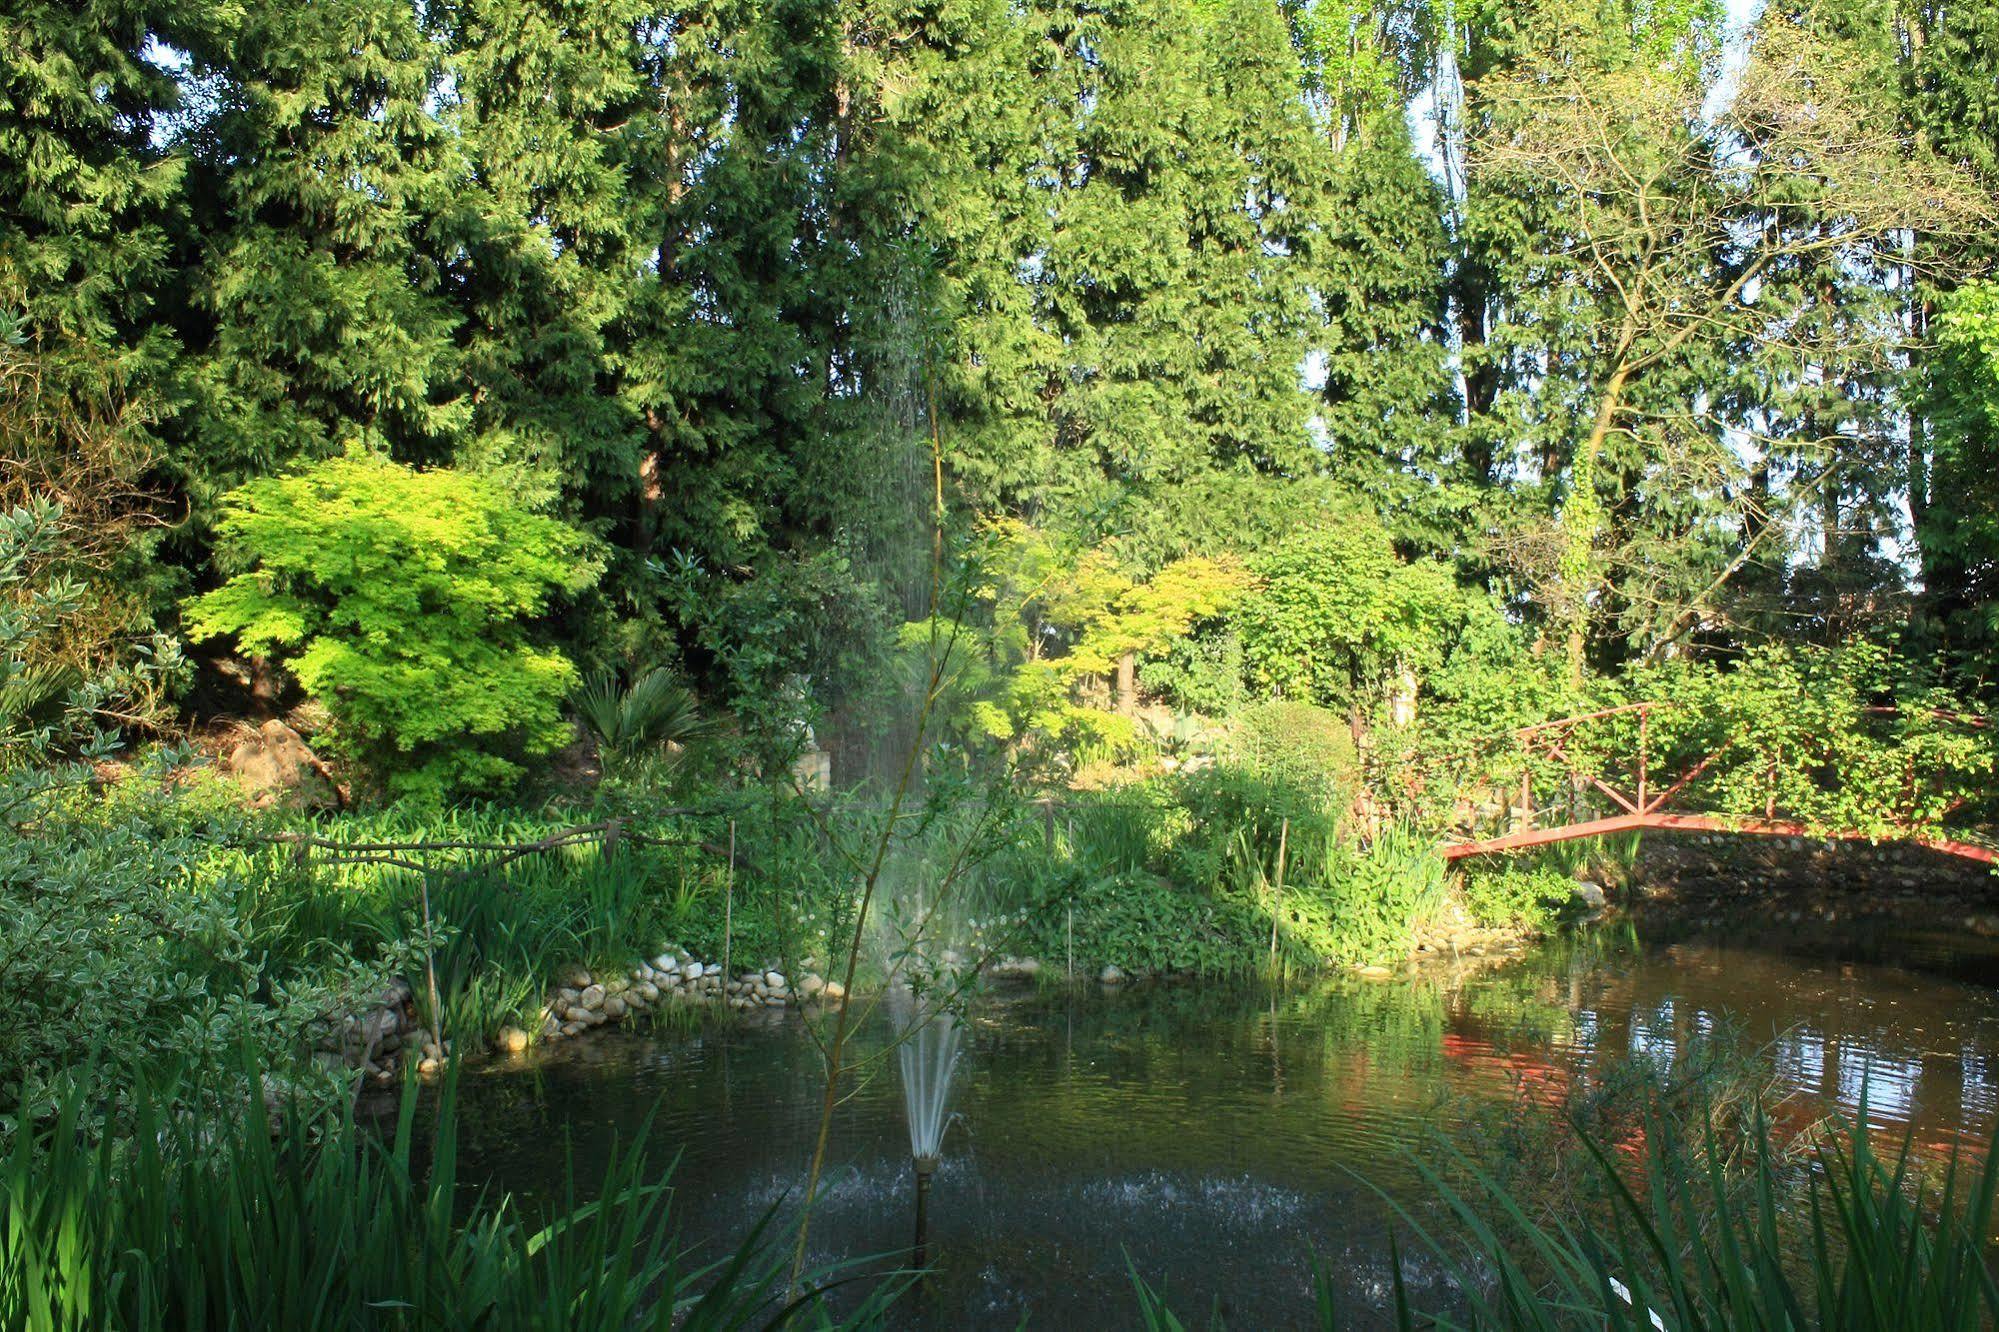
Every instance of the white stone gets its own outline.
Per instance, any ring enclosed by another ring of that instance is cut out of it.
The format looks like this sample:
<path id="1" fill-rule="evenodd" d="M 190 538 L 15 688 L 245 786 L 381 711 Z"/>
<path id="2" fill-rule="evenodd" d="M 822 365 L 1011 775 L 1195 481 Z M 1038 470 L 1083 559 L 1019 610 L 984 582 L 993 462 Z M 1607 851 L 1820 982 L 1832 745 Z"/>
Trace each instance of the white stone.
<path id="1" fill-rule="evenodd" d="M 602 1007 L 608 996 L 604 988 L 597 985 L 591 985 L 582 991 L 579 1000 L 580 1005 L 587 1009 L 597 1009 Z"/>
<path id="2" fill-rule="evenodd" d="M 1127 978 L 1125 972 L 1114 964 L 1107 964 L 1101 971 L 1098 980 L 1103 984 L 1118 984 L 1124 982 Z"/>
<path id="3" fill-rule="evenodd" d="M 564 1011 L 563 1016 L 568 1023 L 588 1023 L 591 1019 L 592 1014 L 590 1010 L 579 1005 L 572 1005 Z"/>
<path id="4" fill-rule="evenodd" d="M 787 982 L 785 976 L 780 972 L 773 970 L 764 973 L 764 979 L 768 986 L 774 989 L 786 989 Z"/>
<path id="5" fill-rule="evenodd" d="M 606 1018 L 613 1021 L 623 1018 L 628 1010 L 628 1005 L 622 995 L 613 995 L 606 999 L 603 1012 Z"/>
<path id="6" fill-rule="evenodd" d="M 648 1003 L 655 1002 L 660 998 L 660 988 L 650 981 L 644 981 L 635 987 L 635 992 Z"/>
<path id="7" fill-rule="evenodd" d="M 723 968 L 719 963 L 711 962 L 704 965 L 702 971 L 703 976 L 716 977 L 721 976 Z"/>
<path id="8" fill-rule="evenodd" d="M 529 1033 L 516 1027 L 508 1026 L 502 1028 L 497 1036 L 500 1048 L 509 1053 L 517 1054 L 526 1050 L 530 1042 Z"/>

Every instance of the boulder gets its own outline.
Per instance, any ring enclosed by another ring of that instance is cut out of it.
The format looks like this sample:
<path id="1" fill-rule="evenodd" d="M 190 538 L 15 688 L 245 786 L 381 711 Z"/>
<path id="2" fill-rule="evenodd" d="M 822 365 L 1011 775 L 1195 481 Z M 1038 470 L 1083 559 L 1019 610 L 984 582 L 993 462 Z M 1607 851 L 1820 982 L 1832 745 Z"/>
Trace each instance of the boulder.
<path id="1" fill-rule="evenodd" d="M 314 754 L 295 730 L 274 718 L 233 747 L 223 761 L 222 767 L 247 795 L 253 808 L 333 809 L 341 806 L 340 794 L 324 763 Z"/>
<path id="2" fill-rule="evenodd" d="M 517 1054 L 526 1050 L 530 1042 L 528 1032 L 510 1025 L 502 1028 L 498 1034 L 497 1043 L 500 1049 L 508 1053 Z"/>
<path id="3" fill-rule="evenodd" d="M 1098 975 L 1099 982 L 1106 985 L 1123 983 L 1127 978 L 1126 973 L 1120 968 L 1114 964 L 1107 964 Z"/>

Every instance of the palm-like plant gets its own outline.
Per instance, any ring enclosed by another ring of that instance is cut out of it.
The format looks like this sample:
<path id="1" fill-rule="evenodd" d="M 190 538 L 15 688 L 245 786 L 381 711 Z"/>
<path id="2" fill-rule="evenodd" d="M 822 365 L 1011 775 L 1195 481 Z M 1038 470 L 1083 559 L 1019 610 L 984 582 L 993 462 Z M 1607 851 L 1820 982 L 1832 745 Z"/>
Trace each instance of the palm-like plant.
<path id="1" fill-rule="evenodd" d="M 714 723 L 703 710 L 695 693 L 664 667 L 647 668 L 626 686 L 614 670 L 599 671 L 586 680 L 573 699 L 576 711 L 606 757 L 617 762 L 641 757 L 677 755 L 714 731 Z"/>

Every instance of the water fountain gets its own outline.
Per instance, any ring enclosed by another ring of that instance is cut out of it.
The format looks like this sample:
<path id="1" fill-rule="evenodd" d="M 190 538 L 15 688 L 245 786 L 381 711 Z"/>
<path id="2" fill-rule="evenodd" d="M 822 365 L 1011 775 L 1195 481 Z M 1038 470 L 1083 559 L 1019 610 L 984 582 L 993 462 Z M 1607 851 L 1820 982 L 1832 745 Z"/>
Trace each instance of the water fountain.
<path id="1" fill-rule="evenodd" d="M 928 1200 L 932 1179 L 941 1158 L 942 1141 L 948 1121 L 949 1089 L 960 1053 L 961 1035 L 956 1015 L 947 1007 L 928 1012 L 914 995 L 897 1000 L 896 1022 L 899 1064 L 916 1190 L 912 1266 L 919 1270 L 927 1265 Z"/>

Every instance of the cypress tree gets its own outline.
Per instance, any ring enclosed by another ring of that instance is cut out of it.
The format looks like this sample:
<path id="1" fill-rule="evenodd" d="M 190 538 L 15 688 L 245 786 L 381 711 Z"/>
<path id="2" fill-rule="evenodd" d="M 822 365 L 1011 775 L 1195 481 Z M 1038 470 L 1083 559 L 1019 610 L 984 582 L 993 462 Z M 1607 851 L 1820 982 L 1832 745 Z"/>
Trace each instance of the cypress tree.
<path id="1" fill-rule="evenodd" d="M 191 188 L 200 243 L 190 294 L 191 403 L 178 467 L 198 512 L 225 489 L 302 456 L 322 456 L 357 438 L 411 462 L 449 457 L 469 423 L 470 398 L 457 339 L 461 319 L 446 294 L 436 242 L 438 221 L 460 195 L 463 177 L 457 142 L 433 111 L 443 75 L 440 52 L 405 0 L 298 6 L 281 0 L 248 0 L 225 41 L 194 49 L 194 73 L 215 82 L 219 104 L 190 136 L 197 170 Z"/>

